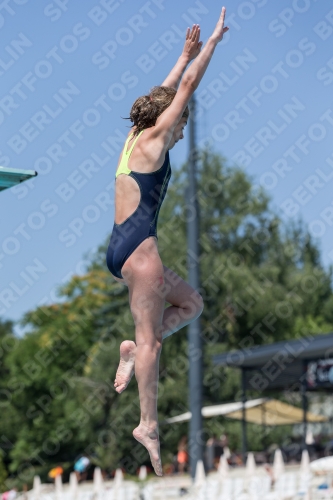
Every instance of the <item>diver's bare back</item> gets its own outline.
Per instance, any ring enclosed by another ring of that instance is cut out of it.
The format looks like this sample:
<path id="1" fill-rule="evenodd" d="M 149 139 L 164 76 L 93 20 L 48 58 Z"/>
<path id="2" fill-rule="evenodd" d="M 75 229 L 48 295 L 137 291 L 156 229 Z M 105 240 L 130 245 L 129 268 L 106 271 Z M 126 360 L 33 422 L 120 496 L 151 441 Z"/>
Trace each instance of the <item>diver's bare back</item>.
<path id="1" fill-rule="evenodd" d="M 158 138 L 155 138 L 154 127 L 145 129 L 138 139 L 128 161 L 128 168 L 136 172 L 145 173 L 151 173 L 159 169 L 163 164 L 165 158 L 166 150 L 165 144 Z M 132 214 L 140 202 L 140 190 L 136 180 L 124 175 L 119 175 L 116 180 L 115 189 L 115 222 L 120 223 Z M 128 143 L 127 151 L 129 151 L 135 138 L 133 134 L 135 126 L 126 137 L 132 136 Z M 122 157 L 125 152 L 124 148 L 119 157 L 117 168 L 119 167 Z"/>

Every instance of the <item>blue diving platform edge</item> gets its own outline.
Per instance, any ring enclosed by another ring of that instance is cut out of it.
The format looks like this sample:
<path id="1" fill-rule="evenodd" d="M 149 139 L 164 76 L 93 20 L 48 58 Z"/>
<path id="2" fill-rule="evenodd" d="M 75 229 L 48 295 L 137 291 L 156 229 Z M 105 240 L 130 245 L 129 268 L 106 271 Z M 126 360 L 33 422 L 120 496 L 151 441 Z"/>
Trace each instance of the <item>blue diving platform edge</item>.
<path id="1" fill-rule="evenodd" d="M 5 167 L 0 167 L 0 191 L 5 189 L 10 188 L 20 183 L 30 179 L 38 175 L 37 171 L 31 170 L 25 170 L 13 169 Z"/>

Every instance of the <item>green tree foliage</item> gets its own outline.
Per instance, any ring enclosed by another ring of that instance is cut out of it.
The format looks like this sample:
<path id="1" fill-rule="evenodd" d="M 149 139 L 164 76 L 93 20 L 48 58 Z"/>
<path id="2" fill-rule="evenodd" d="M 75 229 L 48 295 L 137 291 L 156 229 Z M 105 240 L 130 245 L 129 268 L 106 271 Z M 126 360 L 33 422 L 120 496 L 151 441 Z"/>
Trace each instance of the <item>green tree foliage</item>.
<path id="1" fill-rule="evenodd" d="M 0 453 L 0 493 L 6 491 L 6 486 L 5 481 L 7 477 L 7 472 L 3 463 L 2 457 L 2 453 Z"/>
<path id="2" fill-rule="evenodd" d="M 11 369 L 8 360 L 10 355 L 16 348 L 20 341 L 13 335 L 13 323 L 10 321 L 0 321 L 0 426 L 1 430 L 0 437 L 0 492 L 8 489 L 5 483 L 8 473 L 8 468 L 9 458 L 8 454 L 13 445 L 16 434 L 15 426 L 19 423 L 19 418 L 11 403 L 12 393 L 10 385 L 11 377 L 10 373 Z"/>
<path id="3" fill-rule="evenodd" d="M 10 471 L 18 475 L 22 481 L 31 482 L 34 474 L 39 472 L 45 480 L 47 471 L 55 464 L 72 463 L 82 453 L 90 457 L 94 463 L 108 470 L 122 464 L 131 474 L 148 458 L 144 448 L 133 439 L 131 433 L 140 420 L 137 386 L 134 378 L 124 393 L 118 395 L 112 387 L 119 358 L 119 344 L 126 339 L 134 339 L 134 326 L 128 303 L 128 289 L 113 280 L 105 265 L 106 241 L 88 264 L 85 276 L 74 276 L 66 285 L 59 288 L 60 303 L 38 308 L 25 315 L 21 323 L 30 327 L 30 332 L 6 352 L 5 362 L 0 369 L 9 396 L 3 413 L 0 418 L 10 445 L 5 451 Z M 252 180 L 240 169 L 228 166 L 224 159 L 208 150 L 201 154 L 198 175 L 198 198 L 200 206 L 201 288 L 205 308 L 201 318 L 205 360 L 204 383 L 204 405 L 239 399 L 239 380 L 232 369 L 223 370 L 212 365 L 211 356 L 227 350 L 331 331 L 333 322 L 332 272 L 322 268 L 318 249 L 300 222 L 296 224 L 283 224 L 278 216 L 270 207 L 270 200 L 263 190 L 254 188 Z M 163 263 L 185 279 L 187 275 L 186 254 L 186 203 L 187 175 L 185 165 L 173 174 L 172 183 L 160 214 L 158 243 Z M 168 416 L 182 413 L 188 409 L 187 377 L 188 373 L 186 328 L 164 341 L 160 363 L 159 416 L 161 422 Z M 166 463 L 176 451 L 178 441 L 188 427 L 184 424 L 173 427 L 161 424 L 162 458 Z M 206 435 L 229 431 L 233 446 L 240 446 L 239 424 L 215 419 L 205 421 Z M 259 448 L 258 433 L 250 430 L 250 447 Z M 266 442 L 276 439 L 280 430 L 266 438 Z"/>

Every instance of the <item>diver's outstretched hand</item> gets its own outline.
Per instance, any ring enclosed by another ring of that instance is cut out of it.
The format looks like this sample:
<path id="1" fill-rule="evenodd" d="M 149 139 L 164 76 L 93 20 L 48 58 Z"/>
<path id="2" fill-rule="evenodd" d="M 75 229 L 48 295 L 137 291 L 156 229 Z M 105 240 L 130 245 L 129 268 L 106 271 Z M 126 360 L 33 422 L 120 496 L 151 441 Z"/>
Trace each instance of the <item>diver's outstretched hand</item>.
<path id="1" fill-rule="evenodd" d="M 200 27 L 198 24 L 193 26 L 191 31 L 190 28 L 187 28 L 185 44 L 184 43 L 183 54 L 187 59 L 189 62 L 196 58 L 200 52 L 203 42 L 199 41 L 200 35 Z"/>
<path id="2" fill-rule="evenodd" d="M 225 34 L 229 29 L 228 27 L 224 27 L 224 24 L 226 9 L 227 8 L 223 7 L 221 13 L 220 17 L 215 28 L 213 33 L 210 38 L 214 40 L 217 44 L 218 43 L 223 39 L 224 32 Z"/>

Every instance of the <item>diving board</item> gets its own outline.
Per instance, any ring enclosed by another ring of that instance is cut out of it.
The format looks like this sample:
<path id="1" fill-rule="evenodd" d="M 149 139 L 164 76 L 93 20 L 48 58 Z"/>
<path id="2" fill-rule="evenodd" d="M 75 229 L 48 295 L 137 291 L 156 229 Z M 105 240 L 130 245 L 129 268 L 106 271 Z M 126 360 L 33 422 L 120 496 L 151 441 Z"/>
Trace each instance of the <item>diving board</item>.
<path id="1" fill-rule="evenodd" d="M 11 169 L 4 167 L 0 167 L 0 191 L 10 188 L 20 183 L 30 179 L 33 177 L 37 176 L 37 172 L 33 170 L 25 170 Z"/>

